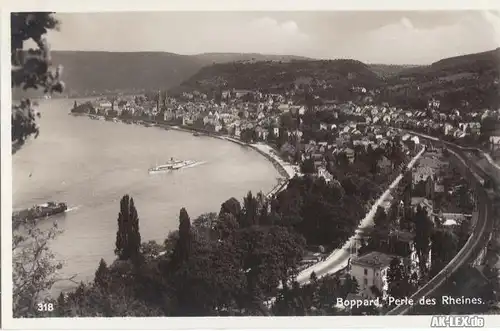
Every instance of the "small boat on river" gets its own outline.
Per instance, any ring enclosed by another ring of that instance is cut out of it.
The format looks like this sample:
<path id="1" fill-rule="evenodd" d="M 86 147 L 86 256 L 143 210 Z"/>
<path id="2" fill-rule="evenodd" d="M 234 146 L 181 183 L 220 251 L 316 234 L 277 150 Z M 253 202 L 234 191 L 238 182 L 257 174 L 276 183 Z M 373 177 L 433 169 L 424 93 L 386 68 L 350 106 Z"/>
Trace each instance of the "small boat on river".
<path id="1" fill-rule="evenodd" d="M 194 164 L 196 163 L 196 161 L 188 160 L 175 160 L 174 158 L 170 158 L 172 159 L 167 163 L 150 168 L 148 171 L 150 174 L 162 172 L 166 172 L 174 170 L 178 170 Z"/>
<path id="2" fill-rule="evenodd" d="M 66 203 L 46 202 L 48 203 L 35 205 L 33 207 L 13 212 L 12 216 L 12 220 L 15 222 L 31 221 L 37 219 L 51 216 L 57 214 L 65 212 L 67 209 Z"/>

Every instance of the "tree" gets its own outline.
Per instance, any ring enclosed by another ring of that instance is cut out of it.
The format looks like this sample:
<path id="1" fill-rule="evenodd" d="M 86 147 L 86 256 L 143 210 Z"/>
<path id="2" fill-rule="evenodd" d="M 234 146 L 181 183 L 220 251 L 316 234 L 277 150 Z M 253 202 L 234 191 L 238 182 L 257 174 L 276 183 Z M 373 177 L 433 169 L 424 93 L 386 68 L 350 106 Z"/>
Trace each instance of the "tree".
<path id="1" fill-rule="evenodd" d="M 434 276 L 445 267 L 448 262 L 455 256 L 458 251 L 457 242 L 458 244 L 458 239 L 456 235 L 452 232 L 445 228 L 441 228 L 434 231 L 431 237 L 431 260 L 430 277 Z"/>
<path id="2" fill-rule="evenodd" d="M 243 129 L 240 134 L 240 138 L 243 142 L 247 143 L 251 143 L 257 140 L 258 137 L 256 132 L 255 129 Z"/>
<path id="3" fill-rule="evenodd" d="M 218 216 L 217 214 L 212 212 L 213 213 L 205 213 L 197 217 L 193 222 L 193 226 L 198 232 L 202 233 L 208 237 L 206 238 L 210 238 L 213 234 L 214 236 L 215 228 L 216 224 L 218 220 Z"/>
<path id="4" fill-rule="evenodd" d="M 98 268 L 95 273 L 94 283 L 101 288 L 105 289 L 107 287 L 109 280 L 109 270 L 106 263 L 103 258 L 102 260 L 101 258 Z"/>
<path id="5" fill-rule="evenodd" d="M 240 227 L 246 227 L 250 226 L 257 225 L 259 218 L 259 202 L 255 196 L 249 191 L 246 197 L 244 197 L 242 214 L 240 218 Z"/>
<path id="6" fill-rule="evenodd" d="M 357 281 L 354 277 L 348 275 L 345 280 L 340 287 L 339 292 L 339 296 L 345 299 L 349 294 L 357 294 L 359 291 L 359 285 Z"/>
<path id="7" fill-rule="evenodd" d="M 374 231 L 376 235 L 380 240 L 384 240 L 386 241 L 388 239 L 390 227 L 389 224 L 388 216 L 383 208 L 379 206 L 376 211 L 376 212 L 374 216 Z"/>
<path id="8" fill-rule="evenodd" d="M 400 259 L 395 257 L 395 258 L 391 260 L 389 268 L 387 272 L 388 292 L 388 296 L 395 298 L 402 298 L 411 294 L 412 290 L 409 284 L 409 277 L 406 272 L 404 267 Z"/>
<path id="9" fill-rule="evenodd" d="M 235 232 L 239 228 L 239 224 L 234 215 L 229 213 L 222 213 L 224 214 L 219 214 L 217 222 L 215 226 L 215 230 L 220 240 L 225 240 L 230 238 L 234 238 Z"/>
<path id="10" fill-rule="evenodd" d="M 464 219 L 458 222 L 458 226 L 456 227 L 454 231 L 456 235 L 458 240 L 457 244 L 458 248 L 462 248 L 468 240 L 472 232 L 472 228 L 470 223 L 468 220 Z"/>
<path id="11" fill-rule="evenodd" d="M 56 309 L 56 317 L 126 317 L 130 316 L 141 317 L 154 317 L 163 315 L 163 312 L 157 307 L 152 306 L 134 296 L 131 290 L 119 283 L 115 283 L 112 291 L 106 290 L 95 284 L 85 284 L 81 283 L 79 287 L 65 296 L 63 295 L 58 298 Z"/>
<path id="12" fill-rule="evenodd" d="M 146 263 L 154 260 L 162 253 L 166 250 L 166 247 L 159 244 L 155 241 L 151 240 L 149 241 L 141 244 L 141 246 L 140 250 L 143 258 Z"/>
<path id="13" fill-rule="evenodd" d="M 317 309 L 315 315 L 333 315 L 337 314 L 336 302 L 336 298 L 341 296 L 342 294 L 340 289 L 342 285 L 338 275 L 327 275 L 316 282 L 317 286 L 313 282 L 314 289 L 314 293 L 313 295 L 315 299 L 313 303 L 313 307 Z"/>
<path id="14" fill-rule="evenodd" d="M 391 229 L 393 229 L 396 227 L 399 217 L 399 200 L 395 199 L 394 199 L 390 206 L 387 214 L 387 218 Z"/>
<path id="15" fill-rule="evenodd" d="M 369 144 L 367 149 L 366 156 L 366 161 L 371 174 L 374 176 L 377 174 L 379 169 L 378 164 L 382 156 L 383 155 L 377 152 L 379 151 L 374 150 L 371 144 Z"/>
<path id="16" fill-rule="evenodd" d="M 55 71 L 51 70 L 51 61 L 49 45 L 45 37 L 47 31 L 59 28 L 59 21 L 49 12 L 24 12 L 11 14 L 11 60 L 12 88 L 20 88 L 24 90 L 41 88 L 44 93 L 63 92 L 64 85 L 61 80 L 62 66 Z M 13 106 L 11 118 L 12 132 L 12 152 L 16 153 L 30 136 L 38 137 L 39 131 L 35 118 L 41 116 L 36 110 L 36 104 L 27 99 Z M 36 43 L 36 48 L 24 49 L 25 42 L 30 41 Z"/>
<path id="17" fill-rule="evenodd" d="M 238 306 L 239 298 L 244 287 L 244 271 L 241 265 L 240 251 L 236 245 L 237 241 L 233 241 L 236 229 L 230 226 L 238 224 L 230 221 L 235 219 L 231 214 L 226 213 L 219 216 L 233 224 L 223 224 L 222 220 L 215 225 L 216 232 L 220 230 L 225 237 L 220 239 L 215 238 L 211 239 L 201 235 L 196 231 L 189 232 L 189 254 L 183 260 L 183 239 L 185 235 L 187 226 L 180 226 L 178 240 L 171 261 L 169 271 L 165 273 L 165 283 L 168 284 L 167 289 L 171 287 L 175 306 L 171 314 L 178 316 L 201 316 L 227 314 L 232 315 L 232 310 Z M 187 214 L 184 210 L 182 214 L 183 224 L 187 224 Z M 230 225 L 224 229 L 218 227 L 222 225 Z"/>
<path id="18" fill-rule="evenodd" d="M 228 213 L 232 215 L 238 220 L 242 211 L 241 205 L 239 201 L 236 198 L 232 197 L 224 202 L 221 206 L 220 210 L 219 215 L 226 213 Z"/>
<path id="19" fill-rule="evenodd" d="M 118 257 L 119 260 L 137 259 L 139 256 L 141 241 L 141 237 L 139 231 L 139 221 L 137 211 L 134 204 L 134 200 L 128 195 L 124 195 L 120 203 L 120 210 L 118 218 L 118 228 L 117 233 L 115 253 Z"/>
<path id="20" fill-rule="evenodd" d="M 433 224 L 429 217 L 425 208 L 418 206 L 415 215 L 413 215 L 413 221 L 415 228 L 415 247 L 417 252 L 419 263 L 419 268 L 422 274 L 426 274 L 427 268 L 428 256 L 430 249 L 430 237 L 432 233 L 433 229 Z"/>
<path id="21" fill-rule="evenodd" d="M 336 157 L 336 162 L 340 169 L 344 171 L 346 171 L 348 168 L 350 164 L 350 162 L 346 153 L 344 152 L 340 152 Z"/>
<path id="22" fill-rule="evenodd" d="M 179 215 L 179 237 L 176 244 L 173 254 L 172 262 L 175 267 L 177 267 L 188 260 L 190 256 L 192 243 L 193 238 L 192 238 L 190 218 L 185 208 L 181 208 Z"/>
<path id="23" fill-rule="evenodd" d="M 311 174 L 315 173 L 315 169 L 314 162 L 311 158 L 306 158 L 302 163 L 300 167 L 302 173 L 307 174 Z"/>
<path id="24" fill-rule="evenodd" d="M 57 235 L 61 233 L 56 224 L 47 230 L 40 230 L 34 221 L 30 221 L 21 226 L 13 228 L 12 247 L 12 287 L 13 291 L 12 304 L 13 313 L 14 317 L 33 317 L 40 316 L 40 312 L 36 311 L 36 304 L 40 302 L 46 297 L 47 293 L 55 283 L 64 280 L 73 281 L 74 276 L 69 278 L 60 278 L 57 273 L 62 267 L 62 263 L 57 261 L 53 253 L 49 248 L 49 244 Z"/>

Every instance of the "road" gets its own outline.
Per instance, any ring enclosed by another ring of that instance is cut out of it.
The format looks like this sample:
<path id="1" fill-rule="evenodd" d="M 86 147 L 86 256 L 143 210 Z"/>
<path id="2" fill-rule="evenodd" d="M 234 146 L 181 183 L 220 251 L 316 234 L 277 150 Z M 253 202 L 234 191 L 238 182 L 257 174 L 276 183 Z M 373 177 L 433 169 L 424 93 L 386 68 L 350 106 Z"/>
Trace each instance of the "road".
<path id="1" fill-rule="evenodd" d="M 397 178 L 393 181 L 389 187 L 379 198 L 373 205 L 371 209 L 361 221 L 354 235 L 346 241 L 342 248 L 335 251 L 323 261 L 317 263 L 299 273 L 296 280 L 300 284 L 305 284 L 309 282 L 311 273 L 314 272 L 318 278 L 320 278 L 326 275 L 335 273 L 343 269 L 348 265 L 350 256 L 349 250 L 351 246 L 361 239 L 362 230 L 372 225 L 376 211 L 380 204 L 386 200 L 391 192 L 396 188 L 404 176 L 400 173 Z M 425 147 L 407 164 L 407 169 L 411 169 L 425 151 Z"/>
<path id="2" fill-rule="evenodd" d="M 469 262 L 476 257 L 479 252 L 488 242 L 487 237 L 492 230 L 494 221 L 491 204 L 487 192 L 479 183 L 477 186 L 479 201 L 478 212 L 478 219 L 472 233 L 464 246 L 454 258 L 450 261 L 448 265 L 424 286 L 411 296 L 414 302 L 418 302 L 418 300 L 433 293 L 436 289 L 444 283 L 448 277 L 458 270 L 463 265 Z M 413 306 L 408 305 L 400 305 L 389 312 L 387 315 L 400 315 L 408 313 Z M 477 167 L 474 167 L 467 162 L 460 151 L 453 151 L 448 149 L 466 164 L 468 169 L 471 170 L 471 176 L 474 171 L 478 171 Z M 472 171 L 471 168 L 477 168 Z M 437 140 L 433 136 L 433 140 Z"/>

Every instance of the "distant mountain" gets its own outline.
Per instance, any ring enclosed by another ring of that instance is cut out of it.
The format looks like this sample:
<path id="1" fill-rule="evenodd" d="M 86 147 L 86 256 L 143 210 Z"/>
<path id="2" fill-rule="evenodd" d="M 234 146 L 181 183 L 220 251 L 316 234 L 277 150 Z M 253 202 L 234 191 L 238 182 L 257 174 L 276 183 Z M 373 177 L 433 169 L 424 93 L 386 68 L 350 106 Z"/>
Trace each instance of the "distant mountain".
<path id="1" fill-rule="evenodd" d="M 378 75 L 383 78 L 387 78 L 392 77 L 400 73 L 401 72 L 410 68 L 417 68 L 422 66 L 416 65 L 402 65 L 380 64 L 368 64 L 369 68 Z"/>
<path id="2" fill-rule="evenodd" d="M 207 53 L 195 55 L 184 55 L 162 52 L 110 52 L 78 51 L 52 51 L 52 61 L 54 65 L 62 65 L 64 69 L 63 78 L 67 88 L 65 94 L 83 95 L 94 91 L 102 93 L 109 92 L 136 92 L 145 90 L 168 89 L 179 84 L 193 75 L 205 66 L 217 63 L 240 61 L 285 61 L 306 59 L 302 57 L 282 55 L 274 55 L 235 53 Z M 36 95 L 41 93 L 30 91 L 29 95 Z M 14 97 L 19 96 L 19 91 L 15 91 Z"/>
<path id="3" fill-rule="evenodd" d="M 270 55 L 255 53 L 204 53 L 191 56 L 194 57 L 208 65 L 216 63 L 221 63 L 246 61 L 250 62 L 263 61 L 277 61 L 288 62 L 298 60 L 311 60 L 311 58 L 297 56 L 287 55 Z"/>

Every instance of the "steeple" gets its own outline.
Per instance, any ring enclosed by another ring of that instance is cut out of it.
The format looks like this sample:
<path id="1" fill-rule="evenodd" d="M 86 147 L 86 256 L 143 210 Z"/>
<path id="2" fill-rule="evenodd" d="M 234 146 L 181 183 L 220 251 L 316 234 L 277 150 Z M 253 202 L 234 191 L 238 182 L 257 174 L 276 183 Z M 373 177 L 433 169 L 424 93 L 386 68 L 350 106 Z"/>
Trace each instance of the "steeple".
<path id="1" fill-rule="evenodd" d="M 160 110 L 160 104 L 161 96 L 161 92 L 162 91 L 158 90 L 157 106 L 157 112 L 161 111 Z"/>

